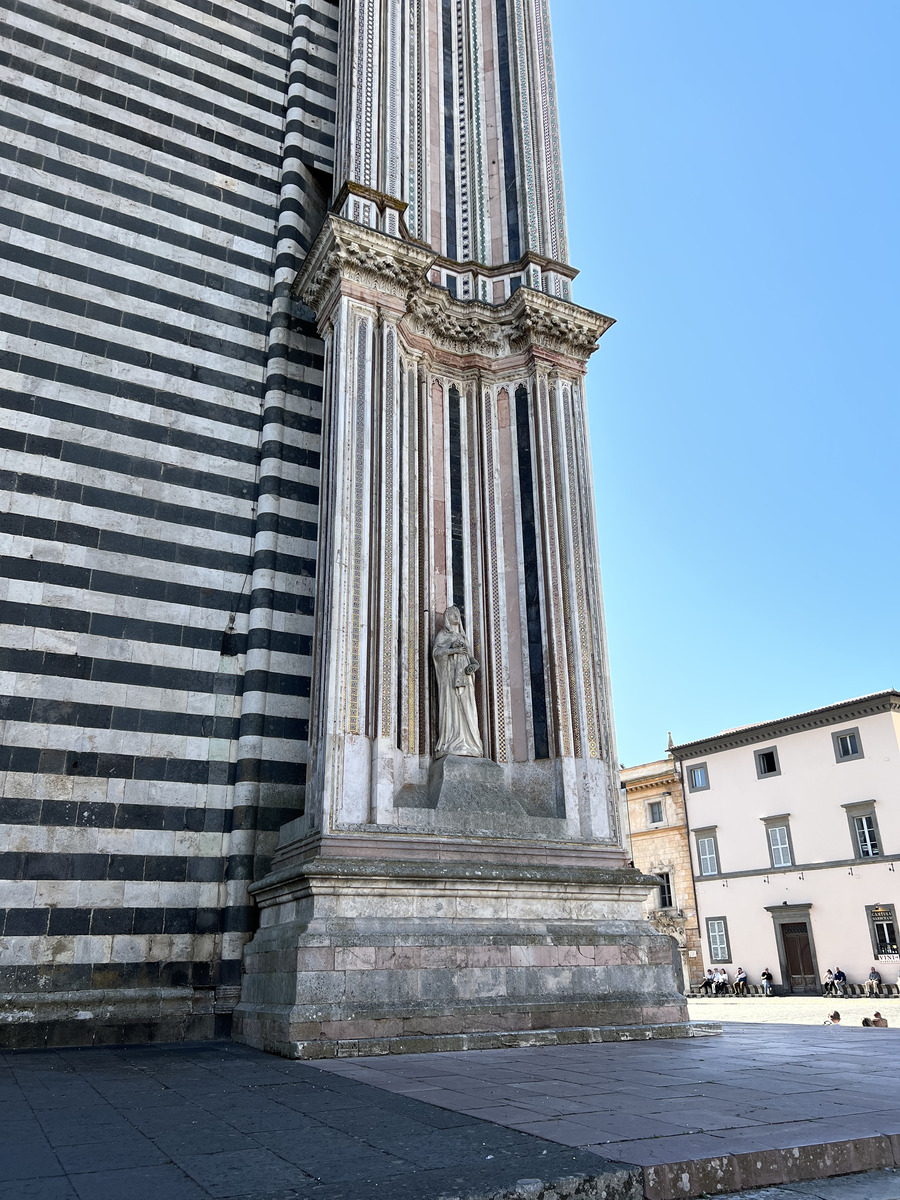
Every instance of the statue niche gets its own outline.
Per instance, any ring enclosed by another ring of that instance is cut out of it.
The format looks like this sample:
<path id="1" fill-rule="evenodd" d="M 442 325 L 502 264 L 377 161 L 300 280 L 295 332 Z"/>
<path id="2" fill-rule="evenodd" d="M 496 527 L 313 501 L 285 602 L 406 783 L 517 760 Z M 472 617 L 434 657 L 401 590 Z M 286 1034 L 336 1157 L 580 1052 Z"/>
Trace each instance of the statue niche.
<path id="1" fill-rule="evenodd" d="M 453 604 L 443 615 L 444 626 L 436 635 L 432 650 L 438 689 L 438 734 L 434 752 L 435 759 L 454 755 L 478 758 L 483 758 L 483 746 L 478 725 L 475 697 L 474 676 L 480 665 L 471 653 L 459 608 Z"/>

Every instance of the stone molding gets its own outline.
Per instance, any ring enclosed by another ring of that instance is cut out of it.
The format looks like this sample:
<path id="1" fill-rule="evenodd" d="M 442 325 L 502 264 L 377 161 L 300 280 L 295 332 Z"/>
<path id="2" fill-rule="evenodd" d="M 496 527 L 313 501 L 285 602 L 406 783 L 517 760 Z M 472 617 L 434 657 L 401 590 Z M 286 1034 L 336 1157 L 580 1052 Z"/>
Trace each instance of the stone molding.
<path id="1" fill-rule="evenodd" d="M 404 329 L 416 339 L 424 339 L 433 350 L 459 354 L 478 354 L 495 361 L 535 350 L 570 359 L 582 367 L 597 347 L 599 339 L 614 322 L 612 318 L 523 286 L 501 305 L 456 299 L 447 289 L 428 282 L 426 276 L 439 257 L 420 243 L 406 241 L 330 214 L 294 283 L 294 291 L 323 321 L 334 298 L 350 284 L 405 302 Z"/>

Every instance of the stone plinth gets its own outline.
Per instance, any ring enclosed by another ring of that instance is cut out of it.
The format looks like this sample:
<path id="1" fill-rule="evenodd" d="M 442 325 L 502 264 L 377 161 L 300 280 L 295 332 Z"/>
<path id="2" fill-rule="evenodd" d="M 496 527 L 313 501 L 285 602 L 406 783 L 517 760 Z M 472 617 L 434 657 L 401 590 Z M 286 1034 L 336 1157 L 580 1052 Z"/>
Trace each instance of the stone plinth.
<path id="1" fill-rule="evenodd" d="M 471 842 L 431 838 L 418 859 L 330 857 L 329 847 L 312 858 L 288 862 L 253 888 L 261 910 L 261 927 L 246 951 L 243 997 L 235 1013 L 235 1036 L 242 1042 L 290 1057 L 318 1057 L 359 1053 L 435 1050 L 480 1044 L 479 1035 L 506 1035 L 502 1040 L 563 1040 L 590 1040 L 586 1030 L 608 1027 L 671 1030 L 687 1019 L 684 998 L 673 990 L 672 940 L 656 933 L 643 918 L 641 906 L 649 882 L 637 870 L 609 868 L 591 848 L 560 847 L 543 856 L 532 844 L 485 845 L 482 859 Z"/>

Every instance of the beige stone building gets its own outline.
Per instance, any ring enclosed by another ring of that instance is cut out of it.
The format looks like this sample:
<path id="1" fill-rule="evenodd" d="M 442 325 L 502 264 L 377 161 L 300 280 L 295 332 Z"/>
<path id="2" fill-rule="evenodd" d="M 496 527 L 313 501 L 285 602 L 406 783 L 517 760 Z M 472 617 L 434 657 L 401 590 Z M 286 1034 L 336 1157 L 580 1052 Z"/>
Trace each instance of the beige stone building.
<path id="1" fill-rule="evenodd" d="M 673 758 L 668 754 L 665 759 L 622 769 L 620 775 L 626 791 L 628 819 L 633 860 L 637 869 L 659 876 L 663 883 L 651 893 L 644 906 L 647 918 L 660 930 L 676 938 L 681 954 L 685 985 L 698 983 L 704 973 L 682 784 Z"/>

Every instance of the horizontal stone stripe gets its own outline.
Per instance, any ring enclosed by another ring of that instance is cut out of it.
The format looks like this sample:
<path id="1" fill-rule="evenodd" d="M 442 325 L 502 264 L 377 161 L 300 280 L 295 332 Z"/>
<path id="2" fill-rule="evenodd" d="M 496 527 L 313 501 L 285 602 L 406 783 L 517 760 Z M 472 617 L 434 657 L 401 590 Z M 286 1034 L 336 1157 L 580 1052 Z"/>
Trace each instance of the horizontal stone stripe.
<path id="1" fill-rule="evenodd" d="M 209 253 L 209 242 L 199 251 L 170 242 L 170 250 L 156 253 L 146 248 L 146 241 L 123 247 L 115 229 L 108 231 L 104 225 L 86 229 L 87 219 L 69 223 L 64 211 L 51 207 L 29 206 L 29 210 L 0 207 L 0 221 L 8 228 L 7 239 L 26 248 L 40 243 L 49 254 L 60 256 L 59 246 L 67 246 L 65 256 L 88 267 L 101 262 L 112 268 L 121 268 L 125 279 L 130 271 L 144 271 L 155 279 L 178 280 L 209 293 L 217 290 L 241 302 L 252 304 L 264 312 L 269 294 L 263 285 L 269 270 L 233 271 Z M 247 282 L 248 273 L 253 274 L 258 283 Z M 0 109 L 0 127 L 3 122 L 3 113 Z"/>
<path id="2" fill-rule="evenodd" d="M 247 597 L 234 591 L 221 591 L 211 587 L 195 586 L 167 580 L 111 572 L 100 569 L 23 558 L 1 557 L 0 562 L 0 577 L 75 589 L 172 603 L 203 609 L 231 612 L 247 612 L 249 607 Z M 296 611 L 288 602 L 283 611 Z M 289 598 L 281 597 L 282 604 Z"/>
<path id="3" fill-rule="evenodd" d="M 120 47 L 112 46 L 109 59 L 99 59 L 92 41 L 104 40 L 96 29 L 84 26 L 62 43 L 35 35 L 35 22 L 29 16 L 23 23 L 7 24 L 9 50 L 0 54 L 0 63 L 18 79 L 33 79 L 116 112 L 126 112 L 138 121 L 162 131 L 174 130 L 203 144 L 207 142 L 246 156 L 250 146 L 267 162 L 275 157 L 281 140 L 283 103 L 273 94 L 247 90 L 222 79 L 219 92 L 234 94 L 232 109 L 217 102 L 210 93 L 204 94 L 201 72 L 196 91 L 179 86 L 182 72 L 192 72 L 191 64 L 168 60 L 164 74 L 144 76 L 123 64 Z M 87 118 L 88 124 L 98 121 L 97 113 Z M 27 53 L 32 42 L 36 53 Z"/>
<path id="4" fill-rule="evenodd" d="M 303 69 L 295 68 L 290 71 L 288 78 L 289 92 L 288 111 L 295 106 L 311 112 L 314 107 L 308 99 L 308 94 L 312 93 L 326 100 L 332 101 L 330 105 L 315 106 L 317 114 L 322 116 L 334 123 L 336 116 L 336 103 L 337 89 L 335 85 L 316 78 Z M 292 64 L 303 60 L 296 53 L 292 58 Z"/>
<path id="5" fill-rule="evenodd" d="M 70 294 L 53 285 L 52 272 L 45 274 L 46 285 L 39 286 L 6 273 L 0 275 L 0 294 L 29 307 L 24 311 L 43 310 L 48 318 L 67 326 L 67 317 L 73 316 L 98 327 L 110 326 L 114 329 L 124 329 L 171 344 L 181 350 L 197 352 L 248 364 L 261 370 L 266 362 L 266 351 L 261 334 L 257 339 L 257 345 L 241 343 L 227 329 L 215 334 L 208 331 L 216 326 L 205 325 L 203 329 L 192 328 L 193 322 L 187 321 L 181 326 L 149 314 L 143 306 L 133 309 L 119 302 L 116 306 L 91 300 L 84 294 Z M 60 315 L 51 319 L 51 313 Z M 0 174 L 0 187 L 4 178 Z"/>
<path id="6" fill-rule="evenodd" d="M 32 496 L 47 496 L 64 503 L 114 512 L 120 515 L 131 515 L 191 529 L 204 529 L 249 538 L 253 536 L 254 524 L 250 517 L 164 502 L 152 498 L 33 473 L 0 470 L 0 490 Z M 310 523 L 301 521 L 297 523 L 304 529 Z"/>
<path id="7" fill-rule="evenodd" d="M 180 163 L 186 163 L 273 193 L 280 189 L 275 170 L 281 159 L 275 155 L 258 155 L 267 161 L 271 174 L 253 170 L 249 160 L 257 158 L 257 154 L 240 156 L 248 160 L 246 167 L 225 154 L 219 155 L 202 150 L 196 145 L 189 145 L 175 138 L 167 138 L 154 131 L 141 128 L 140 123 L 114 119 L 105 113 L 94 113 L 73 93 L 71 103 L 64 102 L 57 93 L 57 86 L 65 87 L 65 81 L 60 85 L 48 85 L 50 90 L 48 95 L 32 86 L 7 81 L 3 84 L 6 100 L 17 102 L 35 120 L 38 112 L 46 113 L 53 119 L 70 121 L 77 128 L 94 128 L 101 126 L 106 133 L 121 140 L 126 146 L 142 145 L 149 154 L 164 154 Z M 32 73 L 27 81 L 41 77 Z"/>
<path id="8" fill-rule="evenodd" d="M 258 302 L 236 302 L 228 308 L 197 295 L 197 287 L 178 292 L 120 273 L 129 266 L 120 259 L 110 261 L 110 265 L 116 267 L 116 273 L 98 269 L 96 256 L 84 264 L 64 255 L 42 253 L 33 245 L 24 246 L 10 240 L 0 241 L 0 261 L 18 264 L 27 269 L 30 275 L 54 276 L 108 295 L 119 295 L 148 308 L 154 307 L 165 313 L 177 312 L 187 314 L 212 326 L 236 327 L 251 334 L 266 336 L 268 332 L 264 306 Z M 4 146 L 0 142 L 0 158 L 4 152 Z"/>
<path id="9" fill-rule="evenodd" d="M 314 6 L 306 3 L 297 3 L 293 9 L 294 22 L 311 22 L 320 25 L 336 34 L 339 28 L 337 19 L 338 5 L 338 0 L 319 0 L 319 4 Z M 333 11 L 333 16 L 319 6 L 323 4 L 330 7 Z"/>
<path id="10" fill-rule="evenodd" d="M 65 678 L 124 684 L 170 691 L 182 691 L 221 695 L 240 695 L 242 677 L 237 675 L 189 669 L 131 661 L 104 659 L 47 651 L 0 647 L 0 669 L 32 675 L 48 675 Z M 310 678 L 271 672 L 250 671 L 243 677 L 245 689 L 251 691 L 269 691 L 277 695 L 310 696 Z M 8 766 L 10 770 L 38 770 L 38 767 Z M 135 775 L 135 778 L 157 778 L 157 776 Z"/>
<path id="11" fill-rule="evenodd" d="M 267 255 L 273 243 L 276 216 L 274 204 L 253 222 L 232 217 L 218 205 L 202 209 L 186 203 L 182 196 L 171 196 L 165 191 L 151 192 L 133 181 L 133 177 L 106 176 L 52 157 L 43 141 L 31 138 L 34 149 L 25 146 L 7 147 L 2 157 L 10 164 L 3 178 L 6 190 L 35 204 L 82 217 L 113 228 L 122 227 L 153 239 L 196 251 L 198 241 L 208 240 L 210 259 L 224 259 L 228 247 L 227 240 L 235 237 L 260 243 L 252 254 Z M 158 219 L 163 214 L 179 226 L 170 230 Z M 64 191 L 49 184 L 59 178 L 68 180 Z M 249 254 L 246 261 L 256 265 L 258 259 Z M 135 205 L 143 206 L 140 214 L 133 211 Z M 130 212 L 124 212 L 124 202 L 129 202 Z"/>
<path id="12" fill-rule="evenodd" d="M 163 735 L 185 738 L 211 738 L 232 741 L 239 736 L 240 718 L 218 715 L 173 712 L 25 696 L 0 696 L 0 720 L 46 726 L 60 726 L 84 729 L 124 731 L 158 736 Z M 306 722 L 294 721 L 298 730 Z M 119 771 L 109 773 L 119 776 Z"/>
<path id="13" fill-rule="evenodd" d="M 114 339 L 100 337 L 36 320 L 31 321 L 7 314 L 4 319 L 7 335 L 45 344 L 49 347 L 61 346 L 80 354 L 90 355 L 116 363 L 123 363 L 163 377 L 183 378 L 223 391 L 258 397 L 262 391 L 262 377 L 254 372 L 246 375 L 237 375 L 197 363 L 151 352 L 147 349 L 128 345 Z"/>
<path id="14" fill-rule="evenodd" d="M 317 128 L 298 118 L 293 118 L 289 115 L 285 125 L 285 138 L 305 140 L 316 144 L 320 144 L 326 148 L 333 151 L 335 143 L 335 134 L 325 129 Z"/>
<path id="15" fill-rule="evenodd" d="M 70 52 L 74 71 L 63 71 L 51 62 L 45 45 L 43 59 L 21 57 L 9 50 L 0 50 L 0 66 L 15 84 L 9 85 L 9 95 L 21 103 L 20 84 L 25 86 L 35 107 L 44 108 L 49 97 L 61 103 L 61 96 L 66 96 L 81 109 L 81 123 L 89 127 L 97 125 L 115 132 L 124 118 L 132 121 L 131 140 L 171 154 L 177 145 L 180 153 L 196 152 L 202 161 L 211 147 L 222 153 L 233 175 L 236 162 L 259 163 L 261 176 L 274 182 L 280 162 L 278 126 L 237 111 L 232 114 L 218 106 L 201 121 L 184 116 L 173 107 L 148 102 L 145 89 L 133 95 L 134 74 L 119 87 L 106 87 L 97 81 L 115 83 L 119 69 L 113 62 L 103 63 L 73 45 Z M 239 102 L 249 107 L 245 90 L 231 87 L 224 78 L 220 85 L 221 92 L 236 91 Z M 272 102 L 260 99 L 255 112 L 268 112 Z M 248 137 L 241 137 L 241 125 L 249 123 Z M 203 112 L 203 103 L 198 96 L 198 112 Z M 191 110 L 190 97 L 184 107 Z"/>
<path id="16" fill-rule="evenodd" d="M 196 568 L 247 574 L 251 568 L 250 555 L 232 553 L 216 548 L 208 548 L 187 544 L 162 541 L 138 534 L 124 533 L 114 530 L 11 512 L 0 512 L 0 533 L 43 541 L 62 543 L 97 549 L 105 552 L 190 566 Z M 310 560 L 298 558 L 297 563 L 305 564 Z"/>
<path id="17" fill-rule="evenodd" d="M 302 28 L 303 43 L 296 36 L 291 49 L 291 66 L 299 62 L 305 63 L 309 67 L 320 72 L 329 79 L 335 77 L 337 68 L 336 57 L 336 48 L 332 49 L 305 43 L 310 43 L 307 28 Z"/>
<path id="18" fill-rule="evenodd" d="M 161 942 L 159 947 L 147 946 L 148 956 L 137 961 L 63 964 L 46 961 L 38 965 L 0 966 L 0 991 L 12 993 L 78 991 L 105 989 L 164 987 L 205 987 L 217 983 L 222 985 L 241 984 L 241 957 L 216 962 L 202 961 L 176 961 L 149 957 L 153 953 L 166 953 L 165 943 Z"/>
<path id="19" fill-rule="evenodd" d="M 95 936 L 137 934 L 216 934 L 226 932 L 251 933 L 258 923 L 256 907 L 232 906 L 224 909 L 206 908 L 195 909 L 185 908 L 33 908 L 0 910 L 0 936 L 65 936 L 88 935 Z"/>
<path id="20" fill-rule="evenodd" d="M 69 10 L 95 22 L 104 22 L 140 37 L 183 51 L 186 43 L 181 35 L 169 33 L 168 26 L 185 30 L 192 35 L 189 43 L 191 55 L 203 51 L 202 57 L 211 64 L 230 66 L 232 55 L 225 58 L 203 48 L 204 41 L 233 50 L 253 61 L 278 67 L 282 59 L 282 54 L 271 53 L 247 40 L 247 36 L 279 48 L 284 45 L 286 31 L 280 27 L 289 20 L 286 11 L 270 5 L 259 6 L 267 11 L 265 21 L 253 21 L 236 8 L 203 3 L 197 10 L 216 21 L 212 27 L 181 12 L 178 6 L 159 6 L 143 0 L 138 14 L 143 20 L 135 19 L 135 8 L 108 2 L 101 6 L 93 4 L 86 0 L 62 0 L 48 6 L 51 12 Z M 242 39 L 229 32 L 229 27 L 243 30 Z"/>
<path id="21" fill-rule="evenodd" d="M 257 783 L 303 785 L 306 779 L 306 762 L 277 761 L 250 757 L 237 760 L 236 769 L 236 783 Z"/>
<path id="22" fill-rule="evenodd" d="M 315 578 L 316 570 L 316 559 L 309 557 L 304 557 L 266 549 L 262 549 L 255 552 L 253 556 L 253 570 L 270 571 L 278 575 L 286 577 L 309 579 Z M 290 580 L 286 578 L 278 581 L 284 587 L 290 587 Z"/>
<path id="23" fill-rule="evenodd" d="M 37 570 L 41 566 L 88 572 L 89 576 L 53 576 L 64 586 L 72 588 L 89 581 L 100 581 L 95 591 L 102 592 L 110 590 L 128 595 L 165 600 L 165 593 L 160 589 L 166 585 L 190 589 L 180 599 L 185 604 L 192 591 L 195 597 L 194 607 L 213 609 L 219 606 L 203 602 L 206 591 L 219 594 L 229 612 L 237 612 L 235 602 L 248 583 L 247 573 L 230 573 L 195 567 L 188 563 L 145 558 L 135 561 L 123 560 L 123 556 L 114 552 L 61 543 L 36 542 L 27 538 L 11 535 L 4 541 L 16 565 L 10 568 L 10 577 L 46 583 L 50 576 Z M 291 585 L 289 579 L 274 581 L 280 589 Z M 12 599 L 30 599 L 27 594 L 21 592 Z M 29 566 L 38 572 L 34 575 L 29 575 Z M 172 591 L 172 600 L 176 602 L 177 591 Z"/>
<path id="24" fill-rule="evenodd" d="M 232 858 L 174 855 L 60 854 L 55 853 L 0 851 L 0 878 L 14 880 L 115 880 L 223 883 L 231 870 L 252 867 L 252 856 L 244 856 L 239 863 Z"/>
<path id="25" fill-rule="evenodd" d="M 244 63 L 239 57 L 222 55 L 195 41 L 186 54 L 179 41 L 163 28 L 143 29 L 149 40 L 127 41 L 107 31 L 110 24 L 108 15 L 89 22 L 66 19 L 61 8 L 45 10 L 23 0 L 18 0 L 7 28 L 10 43 L 22 44 L 44 56 L 57 58 L 85 72 L 63 72 L 78 79 L 79 86 L 102 78 L 120 87 L 129 87 L 204 114 L 267 140 L 277 125 L 258 120 L 260 112 L 279 118 L 284 106 L 277 87 L 288 71 L 288 55 L 258 55 Z M 25 56 L 25 74 L 34 66 L 43 66 L 35 54 Z M 179 53 L 164 55 L 150 47 L 173 46 Z M 215 102 L 215 95 L 226 96 L 233 102 L 229 107 Z M 215 77 L 200 68 L 202 63 L 216 67 Z M 270 72 L 259 70 L 263 61 L 274 69 Z M 85 94 L 98 95 L 100 88 Z M 255 85 L 247 88 L 244 79 Z"/>
<path id="26" fill-rule="evenodd" d="M 0 386 L 0 407 L 9 411 L 33 414 L 45 421 L 65 422 L 80 430 L 93 429 L 109 431 L 120 437 L 170 446 L 204 457 L 216 457 L 256 465 L 259 460 L 259 450 L 256 444 L 250 445 L 177 428 L 167 424 L 138 419 L 121 413 L 74 402 L 71 392 L 67 393 L 68 398 L 64 401 L 32 392 L 23 392 Z M 89 399 L 91 394 L 85 394 L 84 399 Z"/>
<path id="27" fill-rule="evenodd" d="M 93 178 L 96 164 L 104 163 L 120 190 L 132 180 L 136 187 L 147 179 L 155 182 L 154 195 L 198 195 L 222 209 L 235 209 L 269 221 L 277 200 L 271 187 L 258 189 L 247 187 L 239 191 L 221 187 L 216 174 L 210 171 L 211 179 L 205 180 L 200 172 L 188 174 L 172 168 L 162 160 L 158 162 L 148 161 L 120 147 L 114 149 L 100 141 L 102 131 L 77 124 L 69 130 L 62 130 L 26 114 L 10 110 L 0 111 L 0 123 L 14 133 L 34 140 L 36 147 L 24 147 L 26 155 L 21 161 L 33 162 L 27 156 L 27 151 L 45 147 L 41 169 L 50 174 L 76 178 L 83 169 Z M 13 146 L 6 157 L 16 158 L 19 147 Z M 304 179 L 298 186 L 301 191 L 308 192 L 308 185 Z M 65 152 L 65 160 L 53 156 L 61 151 Z M 262 198 L 254 194 L 259 189 Z"/>
<path id="28" fill-rule="evenodd" d="M 259 497 L 271 495 L 292 501 L 303 502 L 318 507 L 319 489 L 307 483 L 302 483 L 292 479 L 286 479 L 276 475 L 268 474 L 259 479 L 258 493 Z"/>
<path id="29" fill-rule="evenodd" d="M 88 828 L 222 834 L 238 830 L 276 830 L 296 815 L 296 809 L 243 806 L 233 809 L 168 804 L 162 805 L 145 805 L 125 803 L 6 797 L 0 796 L 0 825 L 29 825 L 49 827 L 84 827 Z"/>
<path id="30" fill-rule="evenodd" d="M 206 628 L 163 621 L 90 611 L 83 608 L 87 598 L 78 592 L 79 607 L 66 608 L 46 603 L 40 604 L 0 600 L 0 626 L 24 626 L 110 638 L 223 653 L 226 634 L 222 628 Z M 306 659 L 312 654 L 312 636 L 296 631 L 253 629 L 247 634 L 230 633 L 229 655 L 243 655 L 248 648 L 265 648 Z M 3 702 L 0 696 L 0 712 Z"/>
<path id="31" fill-rule="evenodd" d="M 19 772 L 33 771 L 51 775 L 55 774 L 93 778 L 138 779 L 197 784 L 233 784 L 235 777 L 234 764 L 223 762 L 123 754 L 23 746 L 0 746 L 0 771 L 9 770 Z"/>
<path id="32" fill-rule="evenodd" d="M 233 425 L 243 429 L 256 430 L 260 428 L 260 412 L 233 408 L 184 393 L 178 393 L 114 375 L 101 374 L 73 365 L 5 350 L 0 352 L 0 370 L 43 379 L 81 390 L 133 400 L 163 410 L 169 410 L 224 425 Z"/>
<path id="33" fill-rule="evenodd" d="M 288 397 L 321 405 L 323 401 L 322 386 L 321 381 L 307 382 L 301 375 L 297 377 L 288 375 L 281 371 L 268 371 L 265 380 L 265 390 L 267 394 L 275 391 L 283 393 Z"/>
<path id="34" fill-rule="evenodd" d="M 272 671 L 250 670 L 244 674 L 244 692 L 251 692 L 257 691 L 270 693 L 274 695 L 310 697 L 310 678 L 306 676 L 296 676 L 288 674 L 283 674 Z"/>
<path id="35" fill-rule="evenodd" d="M 318 527 L 316 522 L 286 517 L 278 513 L 270 512 L 261 512 L 257 519 L 257 532 L 273 533 L 289 537 L 313 542 L 317 540 Z"/>
<path id="36" fill-rule="evenodd" d="M 246 636 L 247 649 L 268 649 L 275 653 L 296 658 L 304 668 L 308 668 L 313 648 L 313 637 L 294 629 L 286 630 L 251 628 Z"/>
<path id="37" fill-rule="evenodd" d="M 294 115 L 298 115 L 300 120 L 313 118 L 322 122 L 333 140 L 335 135 L 336 108 L 334 98 L 336 90 L 299 71 L 292 71 L 289 78 L 290 92 L 288 99 L 288 120 L 292 120 Z M 331 104 L 320 104 L 316 102 L 327 98 L 331 99 Z"/>
<path id="38" fill-rule="evenodd" d="M 251 611 L 263 609 L 279 612 L 295 613 L 312 616 L 314 612 L 314 597 L 310 595 L 287 595 L 279 591 L 267 588 L 254 588 L 251 593 L 249 607 Z"/>
<path id="39" fill-rule="evenodd" d="M 259 453 L 260 459 L 274 459 L 300 466 L 304 466 L 316 471 L 320 469 L 321 456 L 318 449 L 313 449 L 299 445 L 295 445 L 285 441 L 270 438 L 262 442 Z"/>
<path id="40" fill-rule="evenodd" d="M 213 493 L 243 500 L 253 500 L 255 487 L 252 472 L 244 472 L 244 479 L 194 469 L 75 441 L 0 428 L 0 448 L 38 457 L 125 475 L 126 477 L 148 479 L 200 493 Z M 26 469 L 31 464 L 22 463 Z"/>

